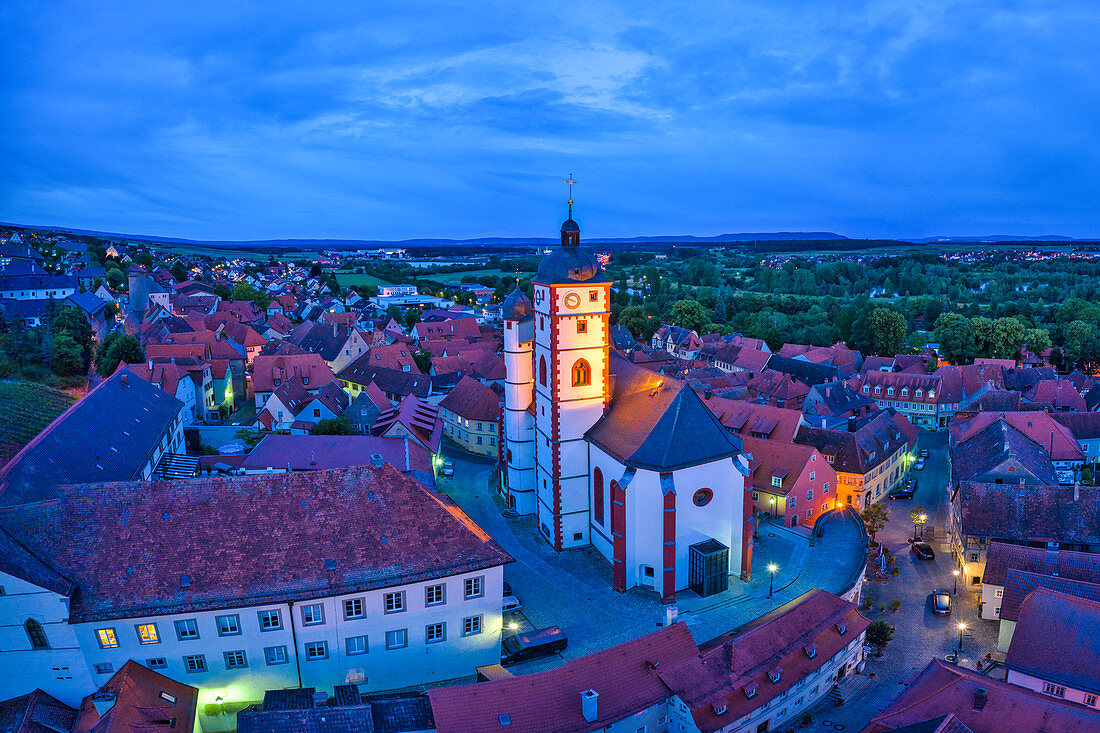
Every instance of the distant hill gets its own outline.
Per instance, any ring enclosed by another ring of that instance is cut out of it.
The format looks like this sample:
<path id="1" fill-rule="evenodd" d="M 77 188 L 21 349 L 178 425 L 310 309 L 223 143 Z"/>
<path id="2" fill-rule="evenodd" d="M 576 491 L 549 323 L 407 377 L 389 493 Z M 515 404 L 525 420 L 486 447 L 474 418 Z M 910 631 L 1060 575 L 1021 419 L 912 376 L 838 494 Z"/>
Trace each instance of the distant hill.
<path id="1" fill-rule="evenodd" d="M 1091 238 L 1083 240 L 1077 238 L 1061 235 L 1028 236 L 1008 235 L 981 235 L 967 236 L 939 236 L 919 238 L 905 238 L 901 241 L 908 241 L 916 243 L 949 243 L 953 242 L 966 243 L 995 242 L 1064 241 L 1068 242 L 1077 241 L 1095 241 Z"/>

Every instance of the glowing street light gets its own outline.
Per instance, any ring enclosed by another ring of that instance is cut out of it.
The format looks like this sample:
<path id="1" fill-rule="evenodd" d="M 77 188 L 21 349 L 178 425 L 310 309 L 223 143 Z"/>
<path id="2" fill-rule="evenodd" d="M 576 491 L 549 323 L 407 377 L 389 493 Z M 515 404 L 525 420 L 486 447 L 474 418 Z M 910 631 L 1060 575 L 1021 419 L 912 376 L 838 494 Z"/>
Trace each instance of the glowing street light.
<path id="1" fill-rule="evenodd" d="M 966 630 L 967 626 L 965 623 L 960 622 L 957 627 L 959 632 L 958 641 L 958 651 L 960 654 L 962 650 L 963 640 L 963 632 Z"/>
<path id="2" fill-rule="evenodd" d="M 772 563 L 767 566 L 767 569 L 770 574 L 769 591 L 768 598 L 771 598 L 773 594 L 774 583 L 774 579 L 775 575 L 778 570 L 778 565 Z"/>
<path id="3" fill-rule="evenodd" d="M 518 630 L 519 626 L 517 622 L 513 621 L 508 624 L 509 629 L 514 631 Z"/>
<path id="4" fill-rule="evenodd" d="M 922 513 L 919 517 L 921 528 L 921 539 L 923 539 L 923 527 L 927 520 L 927 515 Z"/>
<path id="5" fill-rule="evenodd" d="M 953 591 L 952 595 L 955 595 L 957 592 L 957 582 L 960 572 L 958 569 L 952 570 L 953 578 Z"/>

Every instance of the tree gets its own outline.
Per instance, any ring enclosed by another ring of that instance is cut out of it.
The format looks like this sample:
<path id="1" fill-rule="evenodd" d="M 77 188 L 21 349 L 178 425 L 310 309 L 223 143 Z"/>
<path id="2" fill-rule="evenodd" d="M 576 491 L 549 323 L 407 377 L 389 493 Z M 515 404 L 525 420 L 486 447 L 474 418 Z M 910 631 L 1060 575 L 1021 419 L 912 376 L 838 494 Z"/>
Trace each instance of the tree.
<path id="1" fill-rule="evenodd" d="M 188 271 L 186 267 L 182 262 L 178 260 L 172 264 L 169 269 L 172 275 L 176 280 L 181 282 L 188 279 Z"/>
<path id="2" fill-rule="evenodd" d="M 882 530 L 889 520 L 889 513 L 886 507 L 880 504 L 873 504 L 862 511 L 861 515 L 868 533 L 872 542 L 876 541 L 877 532 Z"/>
<path id="3" fill-rule="evenodd" d="M 110 376 L 117 368 L 120 363 L 130 364 L 143 362 L 145 358 L 139 339 L 117 331 L 111 333 L 100 343 L 95 355 L 95 363 L 96 371 L 102 376 Z"/>
<path id="4" fill-rule="evenodd" d="M 93 334 L 92 328 L 83 312 L 71 306 L 61 307 L 53 322 L 53 328 L 55 336 L 64 333 L 69 335 L 82 349 L 90 350 L 92 344 Z"/>
<path id="5" fill-rule="evenodd" d="M 671 320 L 673 324 L 700 333 L 704 332 L 710 322 L 710 315 L 704 306 L 696 300 L 678 300 L 671 309 Z"/>
<path id="6" fill-rule="evenodd" d="M 246 449 L 250 451 L 255 448 L 257 444 L 261 441 L 264 435 L 257 430 L 246 428 L 241 428 L 234 433 L 234 438 L 241 441 L 245 445 Z"/>
<path id="7" fill-rule="evenodd" d="M 432 366 L 432 360 L 433 353 L 428 349 L 423 347 L 419 347 L 412 354 L 414 361 L 423 374 L 429 374 Z"/>
<path id="8" fill-rule="evenodd" d="M 1024 331 L 1024 345 L 1033 353 L 1041 356 L 1044 351 L 1052 347 L 1052 343 L 1049 330 L 1040 328 L 1031 328 Z"/>
<path id="9" fill-rule="evenodd" d="M 883 648 L 888 645 L 893 638 L 894 634 L 893 627 L 889 624 L 882 620 L 876 620 L 867 627 L 866 634 L 866 642 L 876 647 L 876 656 L 881 657 Z"/>
<path id="10" fill-rule="evenodd" d="M 106 278 L 108 287 L 117 292 L 123 289 L 127 282 L 127 278 L 124 272 L 119 268 L 115 267 L 107 270 Z"/>
<path id="11" fill-rule="evenodd" d="M 344 417 L 339 417 L 332 419 L 325 419 L 318 422 L 311 430 L 311 434 L 316 435 L 351 435 L 356 433 L 354 427 L 348 418 Z"/>
<path id="12" fill-rule="evenodd" d="M 52 363 L 53 369 L 58 375 L 63 377 L 74 376 L 83 373 L 85 367 L 84 358 L 84 350 L 69 333 L 60 332 L 55 335 L 52 347 Z"/>
<path id="13" fill-rule="evenodd" d="M 918 527 L 922 527 L 927 521 L 927 517 L 926 510 L 921 505 L 917 504 L 910 511 L 910 516 L 911 520 L 914 525 L 914 539 L 917 539 L 917 535 Z"/>
<path id="14" fill-rule="evenodd" d="M 643 337 L 648 324 L 649 319 L 644 310 L 641 306 L 628 306 L 620 311 L 618 315 L 618 324 L 627 328 L 636 338 Z"/>
<path id="15" fill-rule="evenodd" d="M 971 320 L 958 313 L 944 313 L 937 320 L 935 324 L 935 334 L 940 344 L 940 355 L 948 361 L 954 364 L 961 364 L 973 359 L 977 349 L 975 332 Z"/>
<path id="16" fill-rule="evenodd" d="M 872 352 L 879 355 L 890 356 L 900 353 L 907 329 L 906 318 L 896 311 L 889 308 L 880 307 L 873 310 L 867 322 L 867 326 Z"/>
<path id="17" fill-rule="evenodd" d="M 251 301 L 261 308 L 266 309 L 272 300 L 268 295 L 244 281 L 240 281 L 235 284 L 230 292 L 230 299 L 237 301 Z"/>

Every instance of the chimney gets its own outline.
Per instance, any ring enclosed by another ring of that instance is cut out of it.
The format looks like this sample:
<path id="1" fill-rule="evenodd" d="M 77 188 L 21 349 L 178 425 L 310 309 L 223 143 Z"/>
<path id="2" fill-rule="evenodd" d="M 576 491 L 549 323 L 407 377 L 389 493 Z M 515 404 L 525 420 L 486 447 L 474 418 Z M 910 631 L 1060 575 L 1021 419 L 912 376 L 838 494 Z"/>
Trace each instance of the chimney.
<path id="1" fill-rule="evenodd" d="M 124 373 L 120 376 L 121 385 L 128 386 L 128 375 Z"/>
<path id="2" fill-rule="evenodd" d="M 983 710 L 986 704 L 988 696 L 988 689 L 980 687 L 975 690 L 973 709 L 975 711 L 979 711 Z"/>
<path id="3" fill-rule="evenodd" d="M 590 723 L 595 722 L 598 718 L 598 694 L 594 689 L 589 689 L 581 693 L 581 698 L 582 714 L 586 721 Z"/>
<path id="4" fill-rule="evenodd" d="M 857 420 L 854 416 L 848 418 L 848 431 L 853 433 L 857 431 Z"/>
<path id="5" fill-rule="evenodd" d="M 103 718 L 106 714 L 114 705 L 116 701 L 116 694 L 109 692 L 98 692 L 92 698 L 93 704 L 99 717 Z"/>

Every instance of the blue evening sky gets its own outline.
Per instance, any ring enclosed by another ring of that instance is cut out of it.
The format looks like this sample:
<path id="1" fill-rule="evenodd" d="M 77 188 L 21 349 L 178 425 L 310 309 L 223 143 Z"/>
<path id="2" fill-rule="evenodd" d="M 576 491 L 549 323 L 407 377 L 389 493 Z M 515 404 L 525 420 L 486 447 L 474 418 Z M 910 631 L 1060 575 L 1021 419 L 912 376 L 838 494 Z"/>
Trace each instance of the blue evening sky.
<path id="1" fill-rule="evenodd" d="M 11 0 L 0 7 L 0 221 L 207 239 L 310 237 L 360 238 L 553 236 L 564 214 L 564 177 L 577 175 L 577 217 L 586 236 L 812 230 L 876 237 L 946 234 L 1100 235 L 1100 2 L 914 0 L 707 2 L 415 2 L 160 2 Z"/>

